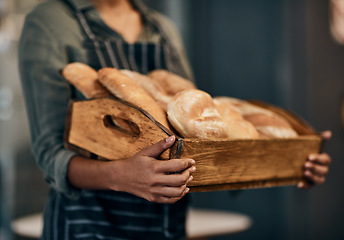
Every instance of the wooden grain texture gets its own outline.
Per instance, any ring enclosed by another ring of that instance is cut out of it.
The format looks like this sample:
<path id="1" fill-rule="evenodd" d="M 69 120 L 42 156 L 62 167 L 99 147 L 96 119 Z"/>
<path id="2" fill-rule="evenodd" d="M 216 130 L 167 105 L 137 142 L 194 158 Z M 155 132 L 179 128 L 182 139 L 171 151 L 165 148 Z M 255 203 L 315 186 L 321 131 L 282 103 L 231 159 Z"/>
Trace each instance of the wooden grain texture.
<path id="1" fill-rule="evenodd" d="M 280 179 L 271 179 L 258 181 L 258 180 L 251 181 L 247 182 L 227 183 L 223 184 L 205 185 L 190 186 L 190 192 L 203 192 L 214 191 L 233 190 L 254 189 L 259 188 L 263 188 L 280 187 L 285 186 L 296 185 L 300 180 L 300 178 L 296 178 L 284 179 L 278 178 Z"/>
<path id="2" fill-rule="evenodd" d="M 186 139 L 179 138 L 174 147 L 164 153 L 162 159 L 168 159 L 170 154 L 173 158 L 185 157 L 195 159 L 197 169 L 193 176 L 193 180 L 190 184 L 191 191 L 209 191 L 252 188 L 272 187 L 296 184 L 302 177 L 302 167 L 308 155 L 320 151 L 322 140 L 306 122 L 287 111 L 258 101 L 257 104 L 282 115 L 296 130 L 301 135 L 297 138 L 279 139 L 236 139 L 214 140 Z M 127 158 L 144 148 L 172 134 L 157 122 L 148 114 L 134 106 L 129 105 L 120 100 L 104 98 L 84 101 L 71 102 L 66 126 L 65 141 L 67 147 L 84 154 L 97 155 L 101 159 L 113 160 Z"/>
<path id="3" fill-rule="evenodd" d="M 124 104 L 112 99 L 99 99 L 73 102 L 70 107 L 70 112 L 68 122 L 68 131 L 66 139 L 67 143 L 67 147 L 76 150 L 84 150 L 109 160 L 113 160 L 127 158 L 139 151 L 167 137 L 169 135 L 164 131 L 148 117 L 141 112 L 129 105 Z M 163 159 L 169 159 L 169 149 L 160 157 Z"/>
<path id="4" fill-rule="evenodd" d="M 268 180 L 284 179 L 296 179 L 300 180 L 302 176 L 302 166 L 309 153 L 318 152 L 320 147 L 321 139 L 315 136 L 303 136 L 296 139 L 276 139 L 272 140 L 264 139 L 255 140 L 209 141 L 202 141 L 195 139 L 184 139 L 184 143 L 182 157 L 189 157 L 195 159 L 197 171 L 194 174 L 194 179 L 189 186 L 197 186 L 236 183 L 260 182 Z"/>

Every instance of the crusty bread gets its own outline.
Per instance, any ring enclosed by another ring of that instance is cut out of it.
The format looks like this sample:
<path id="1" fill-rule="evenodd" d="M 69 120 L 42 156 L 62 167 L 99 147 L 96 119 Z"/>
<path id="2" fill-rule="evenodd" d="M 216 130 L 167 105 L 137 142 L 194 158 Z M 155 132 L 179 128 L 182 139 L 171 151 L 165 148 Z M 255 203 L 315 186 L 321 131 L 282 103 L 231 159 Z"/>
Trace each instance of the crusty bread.
<path id="1" fill-rule="evenodd" d="M 98 73 L 94 69 L 87 65 L 83 63 L 77 62 L 72 62 L 74 63 L 67 64 L 62 71 L 62 74 L 65 79 L 73 85 L 88 99 L 106 97 L 111 96 L 111 93 L 103 86 L 99 83 L 98 78 Z"/>
<path id="2" fill-rule="evenodd" d="M 166 113 L 158 103 L 135 81 L 119 70 L 114 68 L 103 68 L 98 71 L 99 81 L 115 96 L 145 110 L 155 118 L 155 119 L 166 127 L 168 127 L 168 123 Z"/>
<path id="3" fill-rule="evenodd" d="M 238 110 L 235 107 L 234 108 L 230 102 L 226 101 L 226 98 L 214 98 L 213 100 L 218 111 L 227 125 L 230 138 L 237 138 L 254 139 L 259 137 L 259 133 L 258 132 L 253 124 L 243 118 L 243 117 Z"/>
<path id="4" fill-rule="evenodd" d="M 192 89 L 196 89 L 196 86 L 190 81 L 180 76 L 166 70 L 161 69 L 157 69 L 150 72 L 148 75 L 152 80 L 156 86 L 159 86 L 159 89 L 163 89 L 165 94 L 172 97 L 178 93 L 182 91 Z"/>
<path id="5" fill-rule="evenodd" d="M 137 82 L 142 88 L 146 90 L 146 91 L 152 98 L 156 100 L 159 105 L 166 111 L 167 111 L 167 105 L 171 100 L 172 96 L 167 95 L 167 94 L 164 88 L 160 85 L 153 81 L 147 76 L 134 71 L 126 70 L 128 69 L 119 70 L 125 74 L 129 77 Z"/>
<path id="6" fill-rule="evenodd" d="M 225 101 L 232 105 L 244 118 L 246 120 L 252 123 L 255 127 L 259 133 L 260 137 L 267 138 L 286 138 L 297 137 L 298 135 L 292 127 L 284 118 L 277 114 L 271 111 L 254 105 L 244 100 L 239 99 L 235 98 L 225 97 L 214 97 L 218 101 Z"/>
<path id="7" fill-rule="evenodd" d="M 168 105 L 167 111 L 168 119 L 171 124 L 179 133 L 182 137 L 191 138 L 201 138 L 205 139 L 224 138 L 228 138 L 227 127 L 226 123 L 222 119 L 216 108 L 211 96 L 207 93 L 200 90 L 193 89 L 182 91 L 176 94 L 173 99 Z"/>

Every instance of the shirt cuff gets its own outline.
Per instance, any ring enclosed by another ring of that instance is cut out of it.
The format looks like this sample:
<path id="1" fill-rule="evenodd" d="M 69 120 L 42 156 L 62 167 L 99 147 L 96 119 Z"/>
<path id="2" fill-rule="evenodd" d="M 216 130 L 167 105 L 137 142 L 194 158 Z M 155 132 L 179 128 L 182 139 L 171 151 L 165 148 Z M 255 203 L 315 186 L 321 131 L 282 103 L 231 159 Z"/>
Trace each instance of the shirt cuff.
<path id="1" fill-rule="evenodd" d="M 77 199 L 80 195 L 82 190 L 73 186 L 72 186 L 68 179 L 68 166 L 70 161 L 74 156 L 78 155 L 77 153 L 70 150 L 64 149 L 63 148 L 56 156 L 56 166 L 58 166 L 55 173 L 56 179 L 55 186 L 57 190 L 63 193 L 68 197 L 73 199 Z"/>

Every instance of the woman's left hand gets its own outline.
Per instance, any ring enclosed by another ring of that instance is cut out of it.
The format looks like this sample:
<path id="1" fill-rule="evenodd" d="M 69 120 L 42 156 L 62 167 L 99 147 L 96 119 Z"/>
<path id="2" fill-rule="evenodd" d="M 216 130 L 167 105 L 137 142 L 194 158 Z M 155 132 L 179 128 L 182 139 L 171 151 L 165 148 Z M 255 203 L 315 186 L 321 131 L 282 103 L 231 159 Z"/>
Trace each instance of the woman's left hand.
<path id="1" fill-rule="evenodd" d="M 298 188 L 306 189 L 316 185 L 319 185 L 324 183 L 327 175 L 329 171 L 329 166 L 331 162 L 331 158 L 328 154 L 324 153 L 319 153 L 321 154 L 310 154 L 307 159 L 307 160 L 304 165 L 304 175 L 303 173 L 304 180 L 298 183 Z M 330 139 L 332 135 L 331 131 L 325 131 L 320 134 L 322 138 L 326 141 Z"/>

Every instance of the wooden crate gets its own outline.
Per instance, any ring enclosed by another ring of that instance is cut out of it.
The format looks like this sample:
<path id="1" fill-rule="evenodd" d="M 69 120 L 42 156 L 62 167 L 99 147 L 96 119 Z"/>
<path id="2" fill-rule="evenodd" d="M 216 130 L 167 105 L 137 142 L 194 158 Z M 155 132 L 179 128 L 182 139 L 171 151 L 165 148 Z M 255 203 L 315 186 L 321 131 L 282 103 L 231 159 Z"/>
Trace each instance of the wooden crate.
<path id="1" fill-rule="evenodd" d="M 281 115 L 288 120 L 300 136 L 296 138 L 280 139 L 258 139 L 250 140 L 242 139 L 206 140 L 177 137 L 177 140 L 173 147 L 162 154 L 162 159 L 185 157 L 193 158 L 196 162 L 197 171 L 193 174 L 194 178 L 190 185 L 191 191 L 207 191 L 254 188 L 282 186 L 295 184 L 302 179 L 303 165 L 309 153 L 317 153 L 321 151 L 322 139 L 305 121 L 285 110 L 260 102 L 251 102 L 255 104 L 271 110 Z M 164 138 L 173 134 L 158 122 L 148 113 L 143 110 L 117 99 L 107 98 L 70 102 L 65 132 L 65 144 L 67 148 L 77 151 L 88 157 L 101 159 L 112 160 L 127 158 L 142 149 L 155 143 Z"/>

